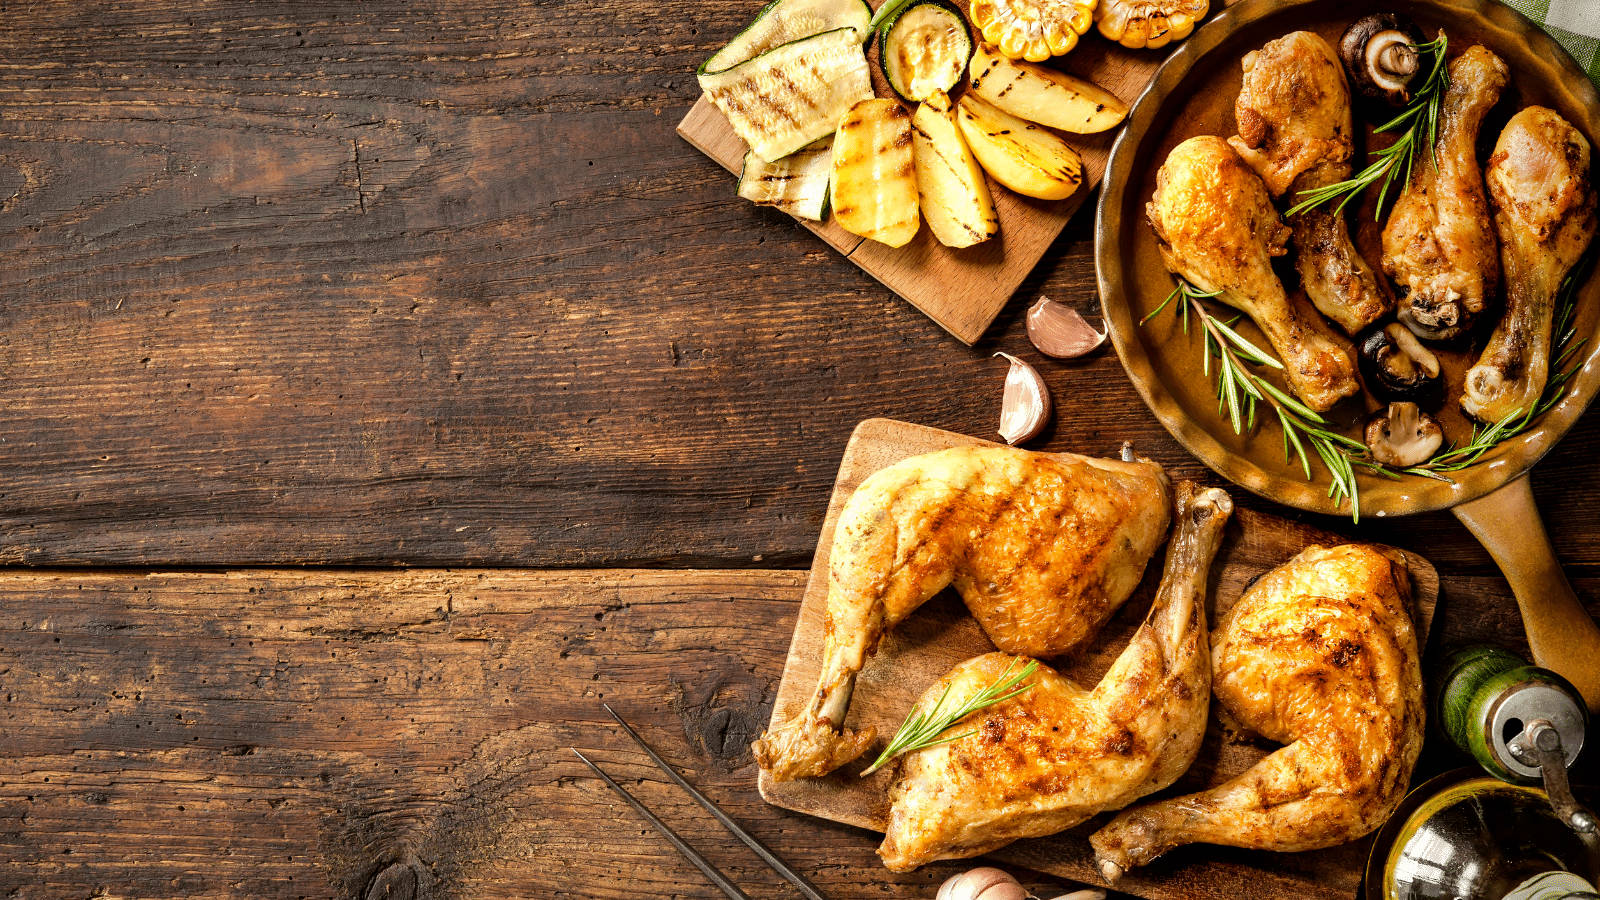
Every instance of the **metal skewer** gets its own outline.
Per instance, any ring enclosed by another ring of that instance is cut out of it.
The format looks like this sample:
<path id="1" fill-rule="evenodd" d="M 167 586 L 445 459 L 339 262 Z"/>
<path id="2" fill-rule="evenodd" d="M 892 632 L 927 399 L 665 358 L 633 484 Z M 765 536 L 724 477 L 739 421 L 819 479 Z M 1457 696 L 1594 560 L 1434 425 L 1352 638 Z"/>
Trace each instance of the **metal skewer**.
<path id="1" fill-rule="evenodd" d="M 734 820 L 694 787 L 654 751 L 621 716 L 607 704 L 602 703 L 603 707 L 644 752 L 658 765 L 664 773 L 689 794 L 709 813 L 731 833 L 753 851 L 770 867 L 787 880 L 808 900 L 828 900 L 825 896 L 806 878 L 787 864 L 762 842 L 747 832 Z"/>
<path id="2" fill-rule="evenodd" d="M 639 801 L 605 772 L 575 748 L 568 748 L 614 791 L 620 795 L 643 817 L 674 845 L 676 849 L 731 900 L 752 900 L 744 892 L 730 881 L 715 867 Z"/>

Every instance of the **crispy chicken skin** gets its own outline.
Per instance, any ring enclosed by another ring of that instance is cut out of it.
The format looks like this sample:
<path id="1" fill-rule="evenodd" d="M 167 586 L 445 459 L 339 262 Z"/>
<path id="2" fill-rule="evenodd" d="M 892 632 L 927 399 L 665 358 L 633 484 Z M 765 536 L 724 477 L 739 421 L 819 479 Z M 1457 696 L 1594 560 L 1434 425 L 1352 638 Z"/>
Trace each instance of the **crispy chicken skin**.
<path id="1" fill-rule="evenodd" d="M 1257 581 L 1226 614 L 1213 635 L 1213 693 L 1242 726 L 1284 746 L 1235 779 L 1210 790 L 1127 810 L 1090 838 L 1104 876 L 1111 880 L 1177 846 L 1199 842 L 1278 851 L 1299 851 L 1331 846 L 1359 838 L 1379 826 L 1401 801 L 1423 741 L 1424 709 L 1418 645 L 1409 611 L 1410 581 L 1403 562 L 1372 546 L 1354 544 L 1331 547 L 1312 546 Z"/>
<path id="2" fill-rule="evenodd" d="M 1461 404 L 1467 413 L 1485 422 L 1496 422 L 1538 403 L 1550 374 L 1555 299 L 1565 277 L 1583 255 L 1596 231 L 1596 195 L 1590 171 L 1591 148 L 1586 138 L 1556 112 L 1535 105 L 1519 111 L 1501 132 L 1486 172 L 1506 281 L 1506 309 L 1477 363 L 1467 372 Z"/>
<path id="3" fill-rule="evenodd" d="M 1227 494 L 1217 489 L 1198 490 L 1187 482 L 1178 487 L 1176 534 L 1169 548 L 1161 587 L 1145 621 L 1099 684 L 1090 692 L 1043 665 L 1030 678 L 1033 688 L 1016 698 L 983 710 L 952 726 L 950 733 L 971 735 L 908 754 L 891 792 L 890 822 L 879 855 L 892 871 L 907 871 L 934 860 L 978 856 L 1018 839 L 1062 831 L 1106 809 L 1117 809 L 1176 780 L 1191 765 L 1204 733 L 1209 702 L 1209 657 L 1204 608 L 1208 574 L 1233 504 Z M 918 705 L 932 706 L 948 686 L 948 702 L 962 702 L 1027 660 L 1003 653 L 990 653 L 959 664 L 924 694 Z"/>
<path id="4" fill-rule="evenodd" d="M 1443 99 L 1433 156 L 1419 152 L 1412 166 L 1410 179 L 1396 201 L 1382 235 L 1383 267 L 1400 289 L 1399 318 L 1419 336 L 1437 339 L 1451 338 L 1468 329 L 1488 305 L 1501 272 L 1475 144 L 1484 118 L 1508 82 L 1509 71 L 1505 63 L 1486 48 L 1474 45 L 1448 64 L 1449 85 Z"/>
<path id="5" fill-rule="evenodd" d="M 1249 315 L 1263 332 L 1282 361 L 1290 388 L 1310 407 L 1323 412 L 1360 389 L 1351 347 L 1302 298 L 1290 298 L 1272 269 L 1271 258 L 1283 255 L 1290 232 L 1282 223 L 1261 179 L 1222 138 L 1208 135 L 1190 138 L 1173 149 L 1158 172 L 1154 194 L 1146 212 L 1158 239 L 1160 253 L 1168 269 L 1204 291 L 1221 291 L 1219 299 Z"/>
<path id="6" fill-rule="evenodd" d="M 817 689 L 805 707 L 769 729 L 751 747 L 758 764 L 778 780 L 824 775 L 862 754 L 876 735 L 843 728 L 855 678 L 883 634 L 943 588 L 953 585 L 994 645 L 1011 654 L 1052 657 L 1080 648 L 1130 595 L 1168 528 L 1169 484 L 1159 465 L 1143 461 L 1117 461 L 989 446 L 950 449 L 907 459 L 872 475 L 854 492 L 839 516 L 830 557 L 825 647 Z"/>
<path id="7" fill-rule="evenodd" d="M 1349 178 L 1353 151 L 1350 93 L 1342 66 L 1333 47 L 1319 35 L 1301 31 L 1288 34 L 1243 57 L 1243 85 L 1234 110 L 1239 133 L 1228 142 L 1261 177 L 1269 192 L 1292 205 L 1300 193 Z M 1292 230 L 1295 266 L 1308 297 L 1318 310 L 1352 335 L 1387 313 L 1392 305 L 1372 268 L 1354 247 L 1343 215 L 1330 203 L 1286 218 Z"/>

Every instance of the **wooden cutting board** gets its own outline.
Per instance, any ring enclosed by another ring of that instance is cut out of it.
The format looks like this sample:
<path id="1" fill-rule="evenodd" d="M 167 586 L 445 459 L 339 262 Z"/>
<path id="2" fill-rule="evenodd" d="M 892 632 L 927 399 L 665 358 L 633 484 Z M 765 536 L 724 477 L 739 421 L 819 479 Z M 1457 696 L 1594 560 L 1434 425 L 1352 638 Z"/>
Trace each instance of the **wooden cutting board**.
<path id="1" fill-rule="evenodd" d="M 1040 201 L 1018 195 L 989 181 L 1001 227 L 990 241 L 960 250 L 942 246 L 925 226 L 906 246 L 894 249 L 849 233 L 830 220 L 821 224 L 797 219 L 839 252 L 969 346 L 980 337 L 1042 257 L 1074 212 L 1086 201 L 1101 177 L 1118 129 L 1098 135 L 1063 135 L 1084 156 L 1085 180 L 1074 195 L 1062 201 Z M 1131 104 L 1142 92 L 1167 51 L 1129 50 L 1106 40 L 1091 30 L 1070 54 L 1056 63 L 1065 71 L 1092 81 Z M 735 175 L 740 171 L 747 146 L 734 132 L 722 113 L 702 95 L 676 129 L 684 139 Z M 870 57 L 877 96 L 893 97 L 876 63 L 875 49 Z M 748 203 L 736 195 L 734 182 L 729 183 L 729 203 Z"/>
<path id="2" fill-rule="evenodd" d="M 1203 845 L 1181 848 L 1121 880 L 1118 889 L 1150 898 L 1236 900 L 1285 897 L 1348 900 L 1356 894 L 1369 842 L 1362 840 L 1339 848 L 1296 854 L 1277 854 Z M 847 444 L 820 538 L 773 711 L 773 722 L 785 720 L 802 707 L 815 687 L 823 642 L 828 564 L 836 518 L 851 493 L 869 474 L 913 455 L 953 447 L 989 444 L 976 438 L 888 419 L 862 421 Z M 947 590 L 887 635 L 858 680 L 849 722 L 852 727 L 876 726 L 882 739 L 893 733 L 920 694 L 956 663 L 994 649 L 956 596 Z M 1238 509 L 1228 527 L 1228 536 L 1214 566 L 1208 609 L 1211 625 L 1253 580 L 1312 543 L 1343 543 L 1341 538 L 1315 528 L 1267 514 Z M 880 832 L 885 829 L 889 770 L 864 780 L 850 774 L 780 783 L 761 773 L 760 792 L 773 805 Z M 1104 815 L 1058 836 L 1019 842 L 991 855 L 1001 861 L 1083 882 L 1100 884 L 1086 837 L 1109 817 Z M 1106 629 L 1093 650 L 1058 668 L 1084 685 L 1096 684 L 1145 616 L 1159 578 L 1164 548 L 1148 568 L 1144 582 Z M 1191 771 L 1160 796 L 1190 792 L 1221 783 L 1253 765 L 1276 746 L 1226 740 L 1214 713 L 1203 745 Z M 1424 558 L 1405 552 L 1413 580 L 1419 644 L 1425 644 L 1439 590 L 1438 574 Z"/>

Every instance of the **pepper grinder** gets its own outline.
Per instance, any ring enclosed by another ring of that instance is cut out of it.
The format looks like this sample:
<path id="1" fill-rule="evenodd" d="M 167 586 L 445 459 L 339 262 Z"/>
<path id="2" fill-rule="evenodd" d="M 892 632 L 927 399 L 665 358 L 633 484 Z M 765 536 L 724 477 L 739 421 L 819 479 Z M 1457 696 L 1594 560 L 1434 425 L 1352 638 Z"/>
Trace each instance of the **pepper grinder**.
<path id="1" fill-rule="evenodd" d="M 1541 783 L 1557 818 L 1581 835 L 1593 835 L 1600 830 L 1600 820 L 1575 800 L 1567 772 L 1583 748 L 1588 712 L 1578 692 L 1567 680 L 1552 671 L 1532 665 L 1506 649 L 1470 645 L 1447 656 L 1438 705 L 1438 720 L 1445 735 L 1460 749 L 1470 754 L 1486 772 L 1509 783 Z"/>

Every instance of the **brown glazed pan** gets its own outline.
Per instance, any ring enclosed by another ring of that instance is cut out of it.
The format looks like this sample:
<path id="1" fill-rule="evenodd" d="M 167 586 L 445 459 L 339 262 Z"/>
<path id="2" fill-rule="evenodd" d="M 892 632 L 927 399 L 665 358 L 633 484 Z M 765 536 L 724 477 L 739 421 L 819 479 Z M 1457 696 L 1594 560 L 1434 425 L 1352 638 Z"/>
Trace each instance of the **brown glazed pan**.
<path id="1" fill-rule="evenodd" d="M 1202 374 L 1199 328 L 1185 335 L 1171 309 L 1142 326 L 1138 323 L 1174 289 L 1144 214 L 1157 170 L 1173 146 L 1196 134 L 1235 135 L 1232 109 L 1241 83 L 1240 57 L 1291 30 L 1313 30 L 1335 43 L 1348 22 L 1371 11 L 1408 12 L 1430 34 L 1441 25 L 1448 32 L 1452 56 L 1474 43 L 1483 44 L 1509 63 L 1513 81 L 1484 127 L 1481 147 L 1491 146 L 1509 115 L 1526 105 L 1541 104 L 1559 112 L 1594 141 L 1600 130 L 1600 98 L 1593 85 L 1562 48 L 1522 15 L 1491 0 L 1349 0 L 1244 0 L 1220 13 L 1173 52 L 1134 107 L 1109 159 L 1097 213 L 1096 258 L 1104 314 L 1120 359 L 1146 403 L 1177 440 L 1220 475 L 1268 499 L 1313 512 L 1348 516 L 1350 510 L 1329 500 L 1327 474 L 1313 466 L 1315 480 L 1307 483 L 1298 463 L 1284 459 L 1278 427 L 1268 414 L 1256 432 L 1239 438 L 1217 408 L 1213 381 Z M 1470 469 L 1453 474 L 1451 483 L 1411 476 L 1399 481 L 1359 474 L 1361 516 L 1382 518 L 1449 508 L 1485 546 L 1504 572 L 1517 599 L 1536 662 L 1560 672 L 1578 686 L 1592 710 L 1600 709 L 1600 629 L 1585 612 L 1560 568 L 1534 505 L 1527 472 L 1574 425 L 1600 386 L 1600 277 L 1590 270 L 1578 293 L 1577 329 L 1590 338 L 1565 398 L 1522 435 L 1504 442 Z M 1470 348 L 1442 353 L 1450 399 L 1440 417 L 1450 439 L 1459 441 L 1471 428 L 1455 407 L 1464 370 L 1473 362 Z M 1366 207 L 1352 215 L 1353 230 L 1368 259 L 1377 261 L 1379 233 L 1369 195 Z M 1365 398 L 1336 409 L 1329 417 L 1350 428 L 1377 403 Z M 1260 333 L 1246 326 L 1247 336 L 1261 342 Z M 1356 169 L 1366 156 L 1358 149 Z"/>

